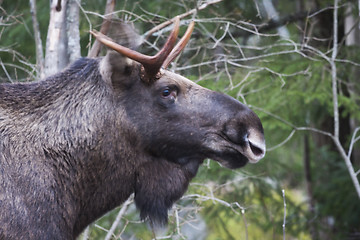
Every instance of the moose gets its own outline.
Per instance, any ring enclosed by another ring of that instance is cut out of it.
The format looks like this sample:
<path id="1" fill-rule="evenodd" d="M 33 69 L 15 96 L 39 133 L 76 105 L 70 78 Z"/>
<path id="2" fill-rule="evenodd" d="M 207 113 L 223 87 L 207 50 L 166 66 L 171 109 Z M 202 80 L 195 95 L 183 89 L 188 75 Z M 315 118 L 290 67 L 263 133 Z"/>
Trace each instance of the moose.
<path id="1" fill-rule="evenodd" d="M 0 239 L 75 239 L 87 225 L 122 203 L 132 194 L 142 219 L 162 226 L 167 223 L 168 211 L 174 202 L 181 198 L 204 159 L 209 158 L 230 169 L 240 168 L 249 162 L 255 163 L 265 156 L 265 144 L 263 128 L 258 116 L 245 105 L 227 95 L 206 89 L 187 79 L 166 69 L 187 44 L 194 26 L 192 22 L 176 46 L 180 23 L 178 17 L 174 22 L 174 27 L 162 49 L 154 56 L 145 55 L 121 45 L 99 32 L 92 32 L 97 39 L 110 49 L 105 57 L 81 58 L 63 71 L 40 81 L 25 83 L 0 83 Z"/>

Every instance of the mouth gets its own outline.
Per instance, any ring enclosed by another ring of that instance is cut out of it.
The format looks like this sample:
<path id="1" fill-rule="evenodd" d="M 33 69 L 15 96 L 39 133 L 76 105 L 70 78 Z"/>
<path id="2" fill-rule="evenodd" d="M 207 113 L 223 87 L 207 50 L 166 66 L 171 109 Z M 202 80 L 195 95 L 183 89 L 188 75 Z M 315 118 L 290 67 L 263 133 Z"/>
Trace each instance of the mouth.
<path id="1" fill-rule="evenodd" d="M 215 154 L 207 156 L 211 159 L 218 162 L 219 163 L 224 167 L 231 169 L 235 169 L 243 167 L 249 162 L 248 158 L 241 154 L 237 151 L 232 149 L 229 149 L 228 151 Z"/>
<path id="2" fill-rule="evenodd" d="M 245 166 L 248 162 L 253 164 L 256 163 L 265 156 L 266 148 L 265 142 L 263 137 L 264 136 L 253 131 L 249 131 L 249 132 L 239 143 L 232 141 L 226 135 L 224 136 L 216 134 L 217 136 L 217 143 L 215 148 L 214 145 L 216 144 L 211 144 L 212 148 L 212 153 L 207 156 L 209 158 L 214 160 L 218 162 L 225 167 L 232 169 L 239 168 Z M 219 136 L 222 139 L 219 142 Z"/>

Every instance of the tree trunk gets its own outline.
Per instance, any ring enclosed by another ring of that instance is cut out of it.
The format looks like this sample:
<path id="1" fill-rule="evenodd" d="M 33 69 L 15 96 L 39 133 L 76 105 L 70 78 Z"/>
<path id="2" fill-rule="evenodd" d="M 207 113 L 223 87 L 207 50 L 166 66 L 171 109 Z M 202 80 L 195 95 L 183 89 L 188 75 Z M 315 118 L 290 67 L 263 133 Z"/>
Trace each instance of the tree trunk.
<path id="1" fill-rule="evenodd" d="M 42 42 L 40 34 L 39 24 L 37 20 L 36 1 L 37 0 L 31 0 L 29 1 L 30 5 L 30 10 L 32 18 L 33 27 L 35 43 L 36 53 L 36 67 L 37 75 L 36 73 L 37 78 L 41 79 L 45 77 L 44 68 L 44 59 L 42 46 Z"/>
<path id="2" fill-rule="evenodd" d="M 355 17 L 352 11 L 353 11 L 353 6 L 348 5 L 346 10 L 345 19 L 345 24 L 344 29 L 346 37 L 345 41 L 346 45 L 347 46 L 351 46 L 353 45 L 360 46 L 360 25 L 359 21 L 356 16 Z"/>
<path id="3" fill-rule="evenodd" d="M 67 62 L 66 52 L 67 44 L 65 35 L 66 33 L 65 24 L 66 10 L 67 0 L 52 0 L 50 4 L 50 17 L 47 37 L 46 46 L 45 69 L 45 77 L 56 73 L 64 67 L 66 66 Z"/>
<path id="4" fill-rule="evenodd" d="M 349 5 L 346 10 L 345 18 L 344 31 L 345 37 L 346 35 L 345 44 L 347 46 L 360 46 L 360 23 L 358 17 L 354 16 L 353 11 L 353 6 Z M 354 96 L 354 100 L 360 93 L 356 87 L 359 83 L 354 81 L 355 78 L 349 79 L 349 83 L 347 89 L 350 95 L 350 96 Z M 355 166 L 360 166 L 360 148 L 354 147 L 352 154 L 352 161 Z M 359 127 L 360 123 L 354 118 L 350 117 L 350 124 L 351 132 L 354 132 L 357 127 Z M 349 68 L 350 73 L 349 76 L 359 76 L 360 72 L 359 67 L 353 66 Z"/>
<path id="5" fill-rule="evenodd" d="M 46 46 L 45 69 L 45 75 L 48 76 L 56 73 L 65 68 L 68 64 L 73 62 L 81 56 L 79 24 L 79 8 L 80 0 L 52 0 L 50 4 L 50 18 Z"/>
<path id="6" fill-rule="evenodd" d="M 71 63 L 81 57 L 80 41 L 79 22 L 79 5 L 77 4 L 81 4 L 81 0 L 69 0 L 68 5 L 67 3 L 66 18 L 67 39 L 68 53 L 68 59 L 69 63 Z"/>
<path id="7" fill-rule="evenodd" d="M 263 3 L 264 9 L 266 12 L 268 19 L 272 19 L 276 21 L 280 20 L 279 19 L 279 15 L 274 6 L 272 0 L 263 0 Z M 289 39 L 290 37 L 289 31 L 288 30 L 286 26 L 279 26 L 277 29 L 277 31 L 280 37 L 284 39 Z"/>

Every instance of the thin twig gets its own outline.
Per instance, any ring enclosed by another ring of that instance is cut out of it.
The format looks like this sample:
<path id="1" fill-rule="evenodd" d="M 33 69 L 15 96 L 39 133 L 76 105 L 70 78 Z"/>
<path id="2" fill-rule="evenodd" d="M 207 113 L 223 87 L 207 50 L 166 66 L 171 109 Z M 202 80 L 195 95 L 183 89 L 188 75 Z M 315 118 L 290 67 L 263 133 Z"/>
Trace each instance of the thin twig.
<path id="1" fill-rule="evenodd" d="M 128 207 L 133 201 L 133 197 L 130 197 L 124 202 L 117 216 L 110 229 L 107 233 L 105 240 L 110 240 L 112 236 L 115 236 L 114 233 L 122 218 L 126 211 Z"/>
<path id="2" fill-rule="evenodd" d="M 169 25 L 172 24 L 176 17 L 178 17 L 181 19 L 193 14 L 199 10 L 202 10 L 208 7 L 209 6 L 220 2 L 224 0 L 210 0 L 208 1 L 207 1 L 198 7 L 189 11 L 179 15 L 173 18 L 158 25 L 153 28 L 145 33 L 145 35 L 144 33 L 145 39 L 152 35 L 152 34 Z"/>
<path id="3" fill-rule="evenodd" d="M 102 34 L 106 35 L 109 29 L 111 23 L 112 13 L 114 12 L 116 1 L 114 0 L 107 0 L 105 11 L 105 17 L 101 26 L 100 31 Z M 101 45 L 101 43 L 96 39 L 93 45 L 88 54 L 88 57 L 97 57 L 100 51 Z"/>
<path id="4" fill-rule="evenodd" d="M 8 79 L 12 84 L 14 82 L 8 72 L 4 64 L 0 58 L 0 64 Z"/>
<path id="5" fill-rule="evenodd" d="M 127 220 L 126 220 L 124 225 L 122 229 L 118 234 L 116 237 L 116 239 L 121 239 L 121 235 L 123 234 L 127 227 L 130 222 Z"/>
<path id="6" fill-rule="evenodd" d="M 272 151 L 284 145 L 285 144 L 292 138 L 296 131 L 297 130 L 293 129 L 287 138 L 278 144 L 274 146 L 267 149 L 267 152 Z"/>
<path id="7" fill-rule="evenodd" d="M 241 212 L 243 218 L 245 229 L 245 239 L 248 240 L 248 226 L 247 221 L 245 215 L 245 208 L 244 210 L 242 207 Z"/>
<path id="8" fill-rule="evenodd" d="M 337 80 L 337 70 L 335 60 L 337 56 L 338 48 L 338 0 L 334 0 L 333 25 L 333 46 L 330 64 L 331 64 L 332 87 L 333 101 L 334 124 L 334 137 L 337 138 L 339 137 L 339 111 L 338 107 Z"/>
<path id="9" fill-rule="evenodd" d="M 174 210 L 175 208 L 175 213 L 176 225 L 177 233 L 182 239 L 186 239 L 182 234 L 181 232 L 180 223 L 179 217 L 178 210 L 175 205 Z"/>
<path id="10" fill-rule="evenodd" d="M 242 58 L 246 59 L 246 57 L 242 49 L 242 47 L 234 37 L 231 33 L 231 31 L 228 32 L 228 33 L 233 42 L 235 43 L 242 57 Z"/>
<path id="11" fill-rule="evenodd" d="M 90 226 L 87 226 L 84 231 L 83 234 L 82 240 L 88 240 L 89 236 L 90 228 Z"/>
<path id="12" fill-rule="evenodd" d="M 29 78 L 34 79 L 35 77 L 33 73 L 33 72 L 30 71 L 26 68 L 15 64 L 7 63 L 2 63 L 1 61 L 1 64 L 5 65 L 3 66 L 7 66 L 11 67 L 15 69 L 19 69 L 28 74 Z M 20 62 L 24 64 L 24 62 L 20 61 Z M 17 79 L 16 77 L 15 79 Z"/>
<path id="13" fill-rule="evenodd" d="M 239 215 L 240 214 L 234 207 L 234 206 L 238 207 L 239 205 L 239 203 L 235 202 L 229 203 L 221 199 L 217 198 L 213 196 L 212 197 L 208 196 L 206 196 L 198 194 L 189 194 L 184 196 L 180 199 L 190 199 L 194 198 L 200 201 L 213 201 L 230 208 L 234 213 Z"/>
<path id="14" fill-rule="evenodd" d="M 282 226 L 283 230 L 283 240 L 287 239 L 286 238 L 286 204 L 285 193 L 285 189 L 282 189 L 283 202 L 284 208 L 283 224 Z"/>
<path id="15" fill-rule="evenodd" d="M 105 232 L 107 232 L 109 231 L 105 228 L 97 224 L 94 224 L 95 227 Z"/>
<path id="16" fill-rule="evenodd" d="M 256 17 L 259 17 L 261 20 L 262 18 L 258 4 L 257 0 L 253 0 L 257 11 L 257 13 Z"/>
<path id="17" fill-rule="evenodd" d="M 229 29 L 229 25 L 231 24 L 227 23 L 223 34 L 219 39 L 218 38 L 212 48 L 215 49 L 220 42 L 224 39 L 227 34 Z"/>
<path id="18" fill-rule="evenodd" d="M 282 118 L 281 117 L 270 112 L 265 110 L 265 109 L 255 106 L 251 105 L 249 107 L 260 111 L 280 121 L 294 129 L 297 129 L 297 127 L 291 123 Z"/>
<path id="19" fill-rule="evenodd" d="M 354 133 L 353 133 L 349 148 L 347 156 L 349 159 L 351 156 L 354 144 L 359 140 L 360 136 L 358 137 L 356 137 L 356 136 L 358 132 L 359 130 L 360 132 L 360 127 L 357 127 L 354 131 Z"/>

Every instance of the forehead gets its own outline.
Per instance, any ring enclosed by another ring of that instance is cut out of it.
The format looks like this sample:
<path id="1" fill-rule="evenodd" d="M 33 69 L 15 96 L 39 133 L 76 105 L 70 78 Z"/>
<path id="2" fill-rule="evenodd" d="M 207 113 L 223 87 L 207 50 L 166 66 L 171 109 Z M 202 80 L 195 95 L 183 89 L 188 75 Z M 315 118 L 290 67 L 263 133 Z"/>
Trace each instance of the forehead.
<path id="1" fill-rule="evenodd" d="M 199 85 L 184 77 L 178 74 L 171 72 L 167 70 L 161 69 L 160 72 L 162 76 L 161 77 L 158 81 L 159 81 L 159 83 L 171 84 L 175 84 L 180 87 L 189 88 L 195 87 L 199 88 L 200 87 Z"/>

